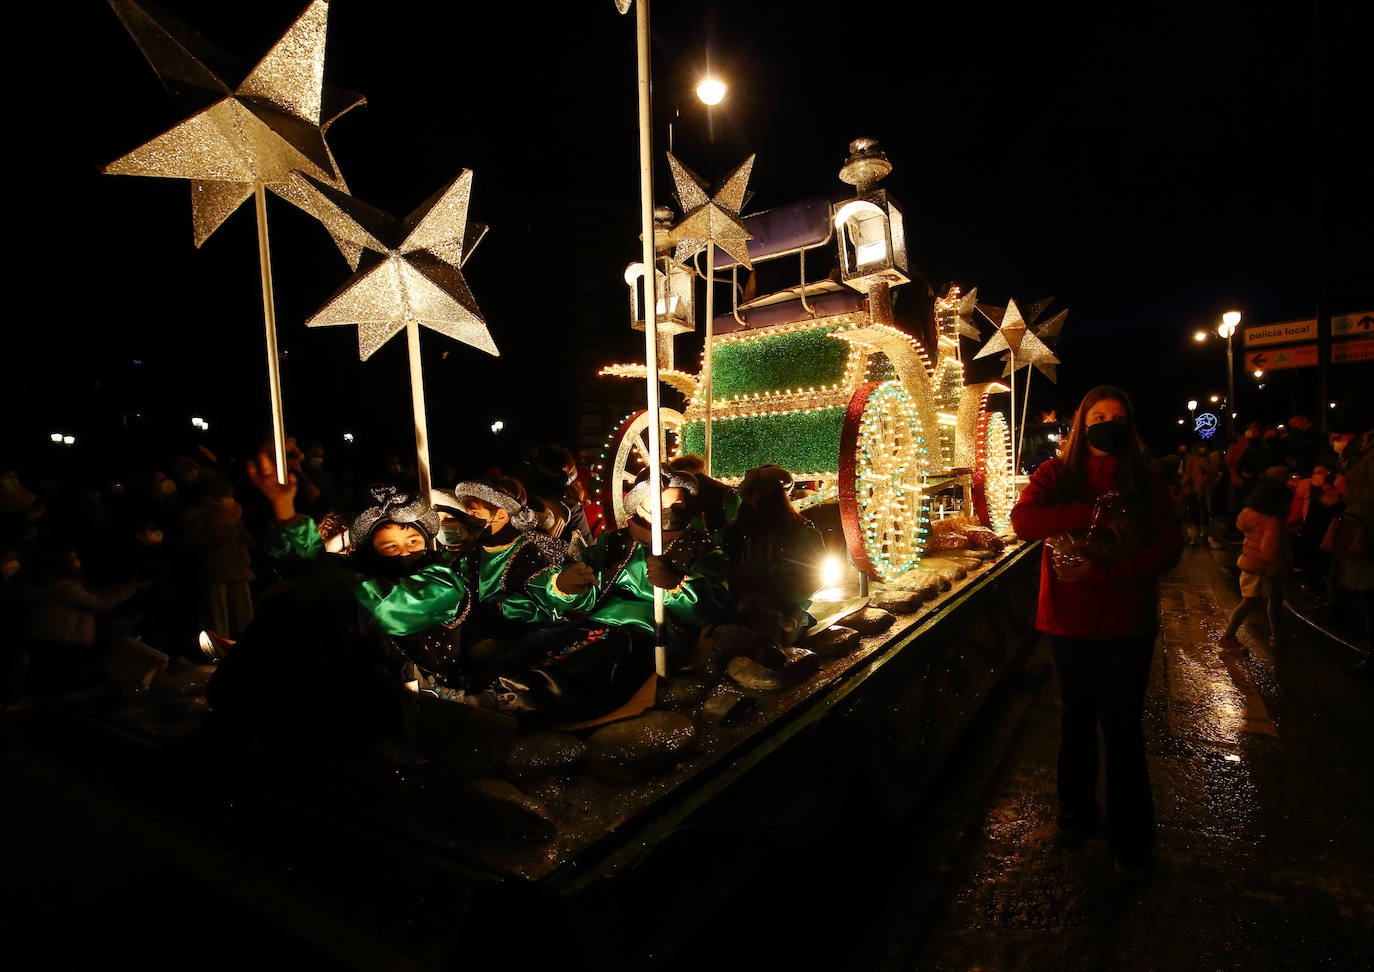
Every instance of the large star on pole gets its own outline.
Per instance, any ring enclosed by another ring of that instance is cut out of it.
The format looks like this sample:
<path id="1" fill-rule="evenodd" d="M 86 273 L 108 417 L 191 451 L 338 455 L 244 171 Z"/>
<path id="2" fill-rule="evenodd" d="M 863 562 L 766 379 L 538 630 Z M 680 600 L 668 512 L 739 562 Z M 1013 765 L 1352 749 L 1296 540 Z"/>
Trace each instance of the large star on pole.
<path id="1" fill-rule="evenodd" d="M 1034 366 L 1053 382 L 1057 383 L 1056 368 L 1060 361 L 1051 349 L 1057 341 L 1068 312 L 1066 308 L 1040 324 L 1031 327 L 1029 335 L 1040 340 L 1040 347 L 1028 347 L 1023 343 L 1024 352 L 1018 352 L 1014 358 L 1010 352 L 1003 355 L 1004 368 L 1003 377 L 1011 374 L 1014 365 L 1015 369 Z M 1052 298 L 1046 298 L 1031 306 L 1028 320 L 1033 321 L 1052 302 Z"/>
<path id="2" fill-rule="evenodd" d="M 672 241 L 676 244 L 674 259 L 684 263 L 712 242 L 745 268 L 752 268 L 746 242 L 752 238 L 740 220 L 740 212 L 745 202 L 747 184 L 755 158 L 752 154 L 728 176 L 717 193 L 713 197 L 703 181 L 668 152 L 668 159 L 683 217 L 671 232 Z"/>
<path id="3" fill-rule="evenodd" d="M 157 21 L 132 0 L 108 0 L 161 79 L 177 94 L 208 96 L 213 102 L 152 140 L 105 166 L 105 173 L 191 179 L 195 246 L 200 246 L 261 184 L 299 205 L 290 174 L 296 169 L 343 189 L 345 185 L 322 134 L 335 119 L 364 100 L 361 95 L 322 86 L 328 7 L 327 0 L 314 0 L 234 89 L 223 80 L 225 58 L 185 27 L 166 16 Z M 360 253 L 356 246 L 336 237 L 336 243 L 355 267 Z"/>
<path id="4" fill-rule="evenodd" d="M 1018 361 L 1050 354 L 1049 348 L 1029 329 L 1023 316 L 1015 301 L 1011 300 L 1005 309 L 983 308 L 984 313 L 998 328 L 976 356 L 975 360 L 1001 351 L 1010 351 Z M 1002 310 L 1001 315 L 993 316 L 997 310 Z"/>
<path id="5" fill-rule="evenodd" d="M 460 270 L 486 230 L 486 226 L 466 223 L 473 172 L 466 170 L 401 221 L 309 175 L 297 174 L 296 181 L 303 208 L 318 218 L 330 233 L 364 251 L 355 273 L 306 324 L 311 327 L 357 324 L 360 359 L 365 360 L 412 321 L 496 356 L 500 355 Z"/>

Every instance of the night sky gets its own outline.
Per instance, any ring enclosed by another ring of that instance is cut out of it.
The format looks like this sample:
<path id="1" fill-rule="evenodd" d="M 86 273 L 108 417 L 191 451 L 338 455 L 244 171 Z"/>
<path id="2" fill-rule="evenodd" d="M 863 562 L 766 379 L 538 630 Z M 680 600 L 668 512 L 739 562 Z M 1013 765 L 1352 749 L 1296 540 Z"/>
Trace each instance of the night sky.
<path id="1" fill-rule="evenodd" d="M 1323 8 L 1319 43 L 1312 8 L 1196 0 L 1098 10 L 1087 20 L 1075 4 L 834 4 L 823 17 L 790 2 L 699 4 L 662 0 L 653 6 L 658 202 L 669 203 L 665 130 L 674 113 L 675 153 L 713 180 L 756 151 L 749 213 L 817 194 L 840 200 L 851 192 L 836 176 L 852 137 L 877 137 L 896 167 L 884 185 L 905 206 L 912 261 L 937 289 L 955 280 L 994 304 L 1052 296 L 1068 310 L 1058 388 L 1039 381 L 1032 405 L 1068 411 L 1087 387 L 1109 380 L 1133 392 L 1151 445 L 1171 447 L 1186 400 L 1225 388 L 1221 345 L 1195 346 L 1190 335 L 1234 306 L 1256 323 L 1314 316 L 1323 274 L 1333 313 L 1374 308 L 1369 183 L 1356 150 L 1368 117 L 1345 112 L 1358 75 L 1351 5 Z M 425 331 L 431 432 L 439 452 L 466 462 L 493 450 L 490 421 L 504 419 L 507 443 L 542 437 L 574 445 L 597 363 L 642 359 L 641 336 L 629 330 L 622 271 L 638 254 L 633 16 L 619 17 L 610 0 L 523 5 L 333 0 L 325 82 L 363 92 L 370 101 L 331 128 L 328 139 L 355 196 L 401 216 L 466 167 L 475 172 L 471 217 L 492 229 L 464 272 L 503 355 L 498 359 Z M 9 322 L 35 367 L 10 368 L 19 407 L 3 446 L 22 462 L 45 451 L 50 430 L 77 432 L 83 449 L 184 448 L 193 414 L 209 418 L 211 446 L 236 454 L 250 450 L 268 419 L 252 204 L 241 209 L 198 252 L 192 245 L 187 183 L 100 175 L 98 169 L 184 117 L 105 4 L 69 8 L 57 79 L 28 109 L 54 151 L 20 193 L 35 214 L 37 266 L 60 282 L 38 316 Z M 302 323 L 347 277 L 347 268 L 317 224 L 285 202 L 268 197 L 289 427 L 335 445 L 346 429 L 369 445 L 408 449 L 411 422 L 403 337 L 360 364 L 351 328 L 306 330 Z M 163 6 L 250 65 L 305 6 L 298 0 L 208 4 L 177 0 Z M 1277 421 L 1316 405 L 1316 369 L 1236 382 L 1241 416 Z M 1367 364 L 1332 367 L 1338 424 L 1363 425 L 1374 411 Z M 707 64 L 733 87 L 709 120 L 690 90 Z M 678 360 L 694 366 L 701 342 L 679 337 Z M 640 393 L 626 384 L 599 406 L 612 411 Z"/>

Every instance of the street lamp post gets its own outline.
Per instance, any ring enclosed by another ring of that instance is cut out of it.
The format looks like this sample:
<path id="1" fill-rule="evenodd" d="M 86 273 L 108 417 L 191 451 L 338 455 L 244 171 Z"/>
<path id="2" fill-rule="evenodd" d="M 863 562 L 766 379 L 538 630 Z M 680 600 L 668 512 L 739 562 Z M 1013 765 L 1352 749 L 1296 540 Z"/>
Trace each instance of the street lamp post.
<path id="1" fill-rule="evenodd" d="M 1222 315 L 1222 322 L 1217 331 L 1218 335 L 1226 340 L 1227 362 L 1227 406 L 1226 410 L 1228 443 L 1234 439 L 1234 426 L 1235 406 L 1234 381 L 1233 339 L 1242 317 L 1240 311 L 1228 311 Z"/>

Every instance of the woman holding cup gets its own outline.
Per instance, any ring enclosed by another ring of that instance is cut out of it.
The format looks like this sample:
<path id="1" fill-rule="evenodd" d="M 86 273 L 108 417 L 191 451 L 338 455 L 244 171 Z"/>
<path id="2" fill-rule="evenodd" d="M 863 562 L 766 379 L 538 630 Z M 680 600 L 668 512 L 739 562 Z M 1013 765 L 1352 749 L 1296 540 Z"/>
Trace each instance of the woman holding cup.
<path id="1" fill-rule="evenodd" d="M 1155 828 L 1142 725 L 1144 700 L 1158 623 L 1157 578 L 1177 562 L 1183 547 L 1183 531 L 1165 479 L 1153 472 L 1134 424 L 1130 399 L 1122 389 L 1103 385 L 1087 393 L 1078 410 L 1061 456 L 1039 466 L 1012 511 L 1013 528 L 1022 539 L 1045 539 L 1036 626 L 1049 637 L 1062 698 L 1061 743 L 1058 761 L 1059 843 L 1076 847 L 1097 831 L 1098 728 L 1105 748 L 1108 833 L 1118 872 L 1129 879 L 1146 876 L 1151 863 Z"/>

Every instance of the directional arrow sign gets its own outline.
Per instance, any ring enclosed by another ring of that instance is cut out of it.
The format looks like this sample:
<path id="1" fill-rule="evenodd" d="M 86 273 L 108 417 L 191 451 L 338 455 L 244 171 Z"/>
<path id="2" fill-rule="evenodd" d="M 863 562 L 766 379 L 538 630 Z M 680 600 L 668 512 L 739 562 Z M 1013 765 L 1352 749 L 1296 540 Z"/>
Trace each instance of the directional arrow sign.
<path id="1" fill-rule="evenodd" d="M 1374 311 L 1337 316 L 1332 318 L 1332 331 L 1333 337 L 1360 336 L 1374 333 Z"/>
<path id="2" fill-rule="evenodd" d="M 1250 371 L 1258 369 L 1267 371 L 1316 366 L 1318 362 L 1317 344 L 1305 344 L 1256 352 L 1246 352 L 1245 357 L 1245 370 Z"/>

